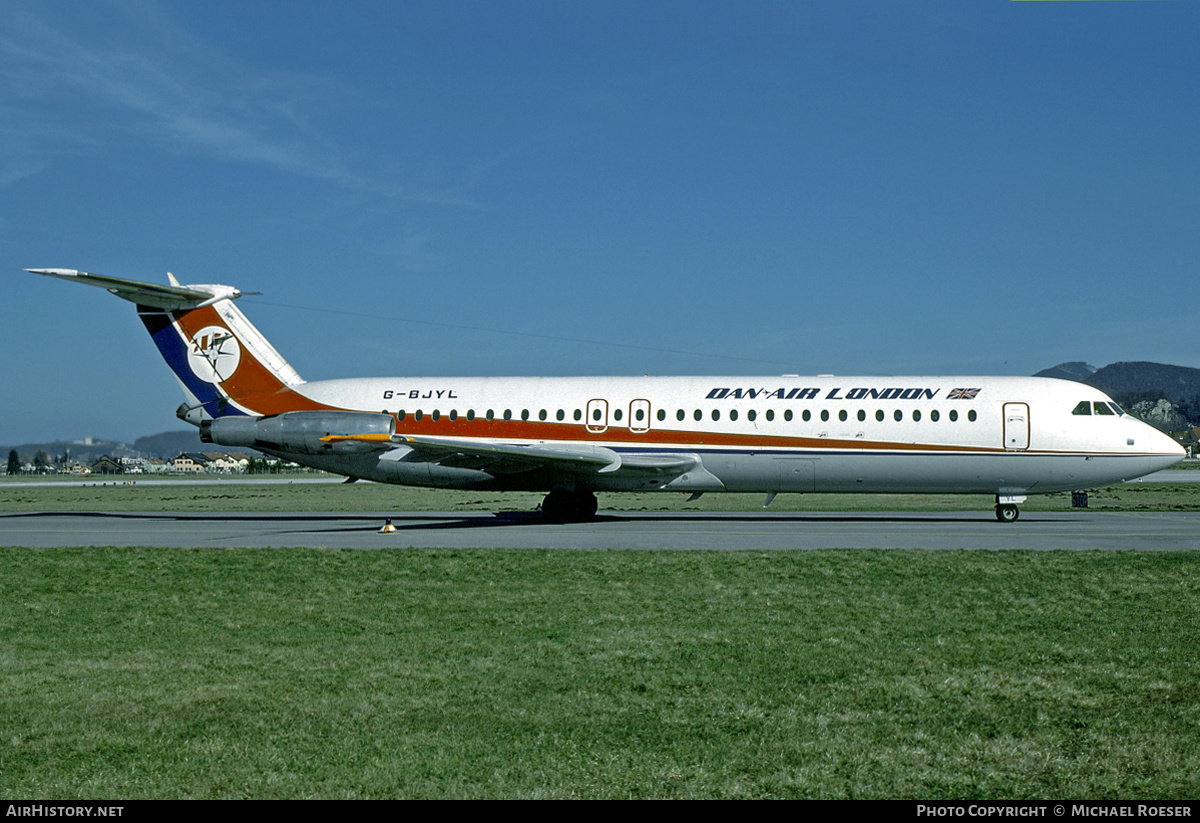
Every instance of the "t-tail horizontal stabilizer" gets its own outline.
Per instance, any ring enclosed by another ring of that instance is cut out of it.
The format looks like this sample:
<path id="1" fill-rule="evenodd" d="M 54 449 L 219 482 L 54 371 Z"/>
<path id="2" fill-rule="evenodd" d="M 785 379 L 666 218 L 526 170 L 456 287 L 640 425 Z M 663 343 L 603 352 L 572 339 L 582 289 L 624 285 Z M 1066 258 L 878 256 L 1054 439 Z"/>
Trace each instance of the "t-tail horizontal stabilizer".
<path id="1" fill-rule="evenodd" d="M 96 274 L 70 269 L 47 268 L 43 269 L 25 269 L 29 272 L 104 288 L 112 294 L 137 304 L 171 311 L 196 308 L 212 304 L 222 299 L 236 299 L 245 293 L 229 286 L 211 284 L 181 286 L 173 276 L 169 275 L 173 285 L 161 285 Z"/>

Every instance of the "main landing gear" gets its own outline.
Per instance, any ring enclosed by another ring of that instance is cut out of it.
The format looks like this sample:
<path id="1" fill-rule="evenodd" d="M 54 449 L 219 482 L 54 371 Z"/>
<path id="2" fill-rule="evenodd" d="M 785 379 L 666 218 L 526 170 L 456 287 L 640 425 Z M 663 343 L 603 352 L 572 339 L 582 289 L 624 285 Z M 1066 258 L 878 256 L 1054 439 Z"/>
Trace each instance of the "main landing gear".
<path id="1" fill-rule="evenodd" d="M 591 519 L 598 509 L 598 502 L 594 493 L 586 490 L 571 491 L 564 489 L 555 489 L 545 496 L 540 508 L 543 516 L 546 520 L 554 522 L 568 522 Z"/>

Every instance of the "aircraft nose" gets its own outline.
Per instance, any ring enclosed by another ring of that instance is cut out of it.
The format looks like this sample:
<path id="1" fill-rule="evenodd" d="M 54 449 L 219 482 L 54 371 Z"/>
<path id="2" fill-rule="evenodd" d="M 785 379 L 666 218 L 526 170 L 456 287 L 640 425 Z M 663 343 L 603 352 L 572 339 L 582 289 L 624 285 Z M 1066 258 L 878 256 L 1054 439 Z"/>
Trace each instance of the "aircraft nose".
<path id="1" fill-rule="evenodd" d="M 1128 449 L 1145 457 L 1148 464 L 1154 465 L 1152 470 L 1169 468 L 1187 457 L 1187 451 L 1168 434 L 1163 433 L 1146 422 L 1127 416 L 1126 420 L 1136 424 L 1127 429 L 1126 442 Z"/>
<path id="2" fill-rule="evenodd" d="M 1187 454 L 1186 449 L 1179 443 L 1173 439 L 1168 437 L 1171 446 L 1173 447 L 1174 453 L 1179 459 L 1183 459 Z"/>
<path id="3" fill-rule="evenodd" d="M 1131 439 L 1139 450 L 1152 456 L 1162 458 L 1162 467 L 1167 467 L 1173 465 L 1186 456 L 1186 451 L 1181 444 L 1168 435 L 1144 423 L 1142 425 L 1143 430 L 1133 435 Z"/>

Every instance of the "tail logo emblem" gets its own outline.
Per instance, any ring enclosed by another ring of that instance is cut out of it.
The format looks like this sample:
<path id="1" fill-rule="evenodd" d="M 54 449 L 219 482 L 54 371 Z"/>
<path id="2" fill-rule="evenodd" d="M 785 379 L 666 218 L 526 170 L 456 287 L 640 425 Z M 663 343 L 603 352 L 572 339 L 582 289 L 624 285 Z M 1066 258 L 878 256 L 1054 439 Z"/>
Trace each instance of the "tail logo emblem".
<path id="1" fill-rule="evenodd" d="M 193 372 L 204 381 L 211 383 L 220 383 L 232 376 L 240 363 L 241 350 L 237 338 L 227 329 L 217 326 L 209 326 L 200 330 L 192 337 L 189 352 L 189 364 Z"/>

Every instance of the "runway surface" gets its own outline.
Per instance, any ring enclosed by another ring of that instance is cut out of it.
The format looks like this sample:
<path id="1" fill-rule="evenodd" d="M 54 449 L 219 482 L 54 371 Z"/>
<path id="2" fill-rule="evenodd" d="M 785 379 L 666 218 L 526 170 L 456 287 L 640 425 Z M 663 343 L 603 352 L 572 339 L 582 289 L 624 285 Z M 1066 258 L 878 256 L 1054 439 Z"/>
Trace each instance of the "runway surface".
<path id="1" fill-rule="evenodd" d="M 19 487 L 83 487 L 117 485 L 201 487 L 219 484 L 242 485 L 295 485 L 336 484 L 345 482 L 345 477 L 332 475 L 309 476 L 305 475 L 164 475 L 90 475 L 78 477 L 65 477 L 57 476 L 51 479 L 8 478 L 0 475 L 0 486 L 10 483 Z M 1158 471 L 1129 483 L 1200 483 L 1200 470 L 1169 469 Z"/>
<path id="2" fill-rule="evenodd" d="M 918 513 L 610 513 L 585 523 L 552 524 L 531 513 L 300 514 L 214 513 L 0 513 L 0 546 L 56 547 L 73 546 L 205 547 L 210 548 L 326 547 L 344 549 L 446 548 L 696 550 L 812 550 L 825 548 L 1035 550 L 1200 550 L 1200 512 L 1091 513 L 1087 512 L 1048 513 L 1024 512 L 1016 524 L 1000 524 L 989 511 Z M 392 535 L 377 532 L 389 516 L 397 530 Z"/>

